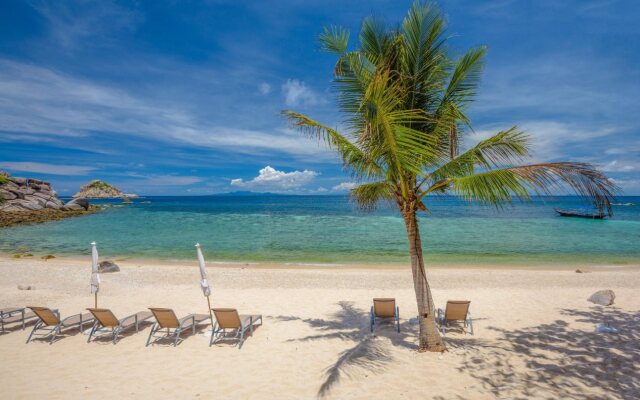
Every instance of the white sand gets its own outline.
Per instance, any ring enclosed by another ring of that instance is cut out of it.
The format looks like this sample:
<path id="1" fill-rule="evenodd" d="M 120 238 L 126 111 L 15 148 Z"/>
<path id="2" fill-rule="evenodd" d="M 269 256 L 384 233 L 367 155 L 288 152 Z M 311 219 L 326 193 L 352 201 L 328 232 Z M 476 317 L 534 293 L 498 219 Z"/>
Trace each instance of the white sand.
<path id="1" fill-rule="evenodd" d="M 30 328 L 0 335 L 0 398 L 156 398 L 311 399 L 319 397 L 338 399 L 439 399 L 610 398 L 623 399 L 640 398 L 640 272 L 634 267 L 578 274 L 570 270 L 465 269 L 429 269 L 429 276 L 437 304 L 443 304 L 448 299 L 471 299 L 476 335 L 451 332 L 447 335 L 448 353 L 416 353 L 416 327 L 408 321 L 416 311 L 409 269 L 308 267 L 304 270 L 285 268 L 232 267 L 213 263 L 209 265 L 213 306 L 238 308 L 241 313 L 262 313 L 266 321 L 246 342 L 242 350 L 225 343 L 211 348 L 202 333 L 187 338 L 176 348 L 165 345 L 144 346 L 151 326 L 123 338 L 116 346 L 108 342 L 87 343 L 84 335 L 74 333 L 50 345 L 43 342 L 24 344 Z M 199 274 L 195 263 L 177 263 L 174 267 L 157 263 L 121 262 L 122 272 L 103 275 L 99 306 L 111 308 L 119 317 L 154 306 L 174 308 L 178 314 L 206 313 L 206 301 L 198 287 Z M 89 260 L 17 260 L 0 258 L 0 307 L 37 304 L 59 309 L 64 316 L 94 305 L 89 290 Z M 372 297 L 397 297 L 402 319 L 402 333 L 396 334 L 390 326 L 382 326 L 373 337 L 368 331 L 368 313 Z M 614 289 L 617 307 L 604 311 L 585 301 L 597 289 Z M 617 334 L 597 334 L 593 329 L 605 316 L 621 331 Z M 34 291 L 18 291 L 17 285 L 35 285 Z"/>

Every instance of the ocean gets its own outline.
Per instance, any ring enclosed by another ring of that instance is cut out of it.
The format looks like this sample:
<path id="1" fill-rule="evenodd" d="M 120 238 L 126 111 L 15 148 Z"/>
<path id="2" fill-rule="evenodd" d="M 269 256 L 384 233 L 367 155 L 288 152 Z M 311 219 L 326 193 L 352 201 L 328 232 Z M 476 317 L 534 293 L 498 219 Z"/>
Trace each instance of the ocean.
<path id="1" fill-rule="evenodd" d="M 11 254 L 20 248 L 36 255 L 90 255 L 90 242 L 97 241 L 100 256 L 170 260 L 195 260 L 194 243 L 200 242 L 208 261 L 237 261 L 241 262 L 402 264 L 408 262 L 407 240 L 403 221 L 397 211 L 385 205 L 370 213 L 362 211 L 345 196 L 284 196 L 280 195 L 238 196 L 221 195 L 190 197 L 148 197 L 135 199 L 133 204 L 123 206 L 121 200 L 97 201 L 93 203 L 115 205 L 96 214 L 41 224 L 0 229 L 0 253 Z M 426 202 L 431 211 L 421 216 L 420 223 L 426 262 L 441 265 L 493 264 L 498 265 L 627 265 L 640 263 L 640 197 L 620 197 L 619 202 L 635 204 L 614 206 L 614 218 L 604 220 L 558 217 L 553 207 L 569 208 L 580 205 L 580 199 L 573 197 L 537 197 L 531 202 L 514 204 L 503 209 L 466 202 L 455 197 L 433 197 Z"/>

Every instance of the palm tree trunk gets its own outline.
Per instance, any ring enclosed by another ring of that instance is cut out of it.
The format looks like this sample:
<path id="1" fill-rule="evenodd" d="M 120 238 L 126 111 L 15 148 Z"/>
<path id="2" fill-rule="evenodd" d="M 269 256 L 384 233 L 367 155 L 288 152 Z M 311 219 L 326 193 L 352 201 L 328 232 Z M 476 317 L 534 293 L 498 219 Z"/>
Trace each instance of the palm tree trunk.
<path id="1" fill-rule="evenodd" d="M 419 331 L 419 351 L 443 352 L 447 349 L 437 327 L 434 312 L 434 305 L 431 291 L 426 276 L 422 251 L 422 247 L 418 223 L 415 210 L 411 210 L 403 213 L 408 237 L 412 271 L 418 311 Z"/>

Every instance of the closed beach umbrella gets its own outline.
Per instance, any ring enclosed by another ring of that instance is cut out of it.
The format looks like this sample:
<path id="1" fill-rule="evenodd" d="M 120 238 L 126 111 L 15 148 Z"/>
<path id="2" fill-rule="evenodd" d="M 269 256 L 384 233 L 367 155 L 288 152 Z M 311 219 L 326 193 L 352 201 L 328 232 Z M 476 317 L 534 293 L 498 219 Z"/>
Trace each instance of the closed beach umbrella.
<path id="1" fill-rule="evenodd" d="M 100 282 L 100 277 L 98 267 L 98 253 L 96 243 L 92 242 L 91 244 L 92 248 L 91 250 L 92 254 L 92 264 L 91 283 L 90 281 L 91 289 L 91 293 L 94 294 L 94 305 L 97 309 L 97 295 L 99 290 Z"/>
<path id="2" fill-rule="evenodd" d="M 213 323 L 213 319 L 209 297 L 211 293 L 211 289 L 207 277 L 205 261 L 202 253 L 200 244 L 196 242 L 196 246 L 195 244 L 198 259 L 201 278 L 200 284 L 202 291 L 204 295 L 207 299 L 208 308 L 212 323 Z"/>

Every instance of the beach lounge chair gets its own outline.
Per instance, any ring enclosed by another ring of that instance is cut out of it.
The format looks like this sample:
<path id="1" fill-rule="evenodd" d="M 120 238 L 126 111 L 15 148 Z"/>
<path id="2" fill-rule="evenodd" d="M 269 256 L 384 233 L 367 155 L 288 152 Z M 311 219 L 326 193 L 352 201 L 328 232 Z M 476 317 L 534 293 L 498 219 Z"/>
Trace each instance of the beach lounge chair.
<path id="1" fill-rule="evenodd" d="M 377 320 L 383 320 L 392 321 L 396 326 L 397 332 L 400 332 L 399 313 L 399 308 L 396 304 L 395 298 L 374 298 L 370 313 L 370 329 L 372 333 Z"/>
<path id="2" fill-rule="evenodd" d="M 254 328 L 259 320 L 259 326 L 263 324 L 262 315 L 242 315 L 238 314 L 237 310 L 232 308 L 212 308 L 216 320 L 211 337 L 209 346 L 225 338 L 228 330 L 233 334 L 232 339 L 239 339 L 238 344 L 238 348 L 241 349 L 245 339 L 245 333 L 248 329 L 251 336 L 253 333 Z"/>
<path id="3" fill-rule="evenodd" d="M 89 324 L 94 321 L 94 317 L 90 313 L 80 314 L 75 314 L 64 319 L 60 319 L 60 316 L 58 310 L 54 310 L 44 307 L 28 307 L 35 313 L 39 320 L 36 323 L 31 333 L 28 338 L 26 343 L 29 343 L 35 336 L 46 337 L 50 337 L 50 344 L 53 343 L 57 336 L 59 334 L 64 330 L 69 330 L 77 327 L 81 332 L 85 324 Z M 44 333 L 39 333 L 40 331 L 44 331 Z"/>
<path id="4" fill-rule="evenodd" d="M 438 324 L 440 325 L 443 336 L 445 335 L 445 328 L 451 325 L 463 323 L 462 331 L 463 329 L 468 327 L 472 336 L 474 333 L 471 314 L 469 310 L 470 301 L 451 301 L 447 301 L 445 310 L 439 309 L 437 311 Z"/>
<path id="5" fill-rule="evenodd" d="M 95 321 L 88 338 L 87 342 L 89 343 L 94 335 L 97 334 L 101 336 L 107 334 L 112 336 L 112 342 L 115 344 L 120 333 L 128 329 L 135 327 L 136 332 L 139 332 L 139 327 L 140 323 L 154 317 L 151 312 L 145 311 L 130 315 L 122 319 L 118 319 L 109 309 L 93 308 L 86 309 L 91 312 L 95 318 Z"/>
<path id="6" fill-rule="evenodd" d="M 6 325 L 11 325 L 16 323 L 20 323 L 23 330 L 25 329 L 26 323 L 29 320 L 36 318 L 36 316 L 33 312 L 29 312 L 23 307 L 11 307 L 9 308 L 0 309 L 0 333 L 4 333 Z"/>
<path id="7" fill-rule="evenodd" d="M 202 325 L 204 322 L 209 323 L 210 317 L 208 314 L 191 314 L 178 320 L 176 315 L 172 309 L 164 308 L 149 308 L 153 314 L 156 321 L 152 327 L 151 331 L 146 344 L 147 346 L 156 341 L 163 338 L 172 338 L 175 347 L 181 339 L 180 334 L 191 327 L 192 334 L 195 334 L 197 325 Z M 167 330 L 159 335 L 155 335 L 162 330 Z M 152 342 L 152 338 L 157 339 Z"/>

